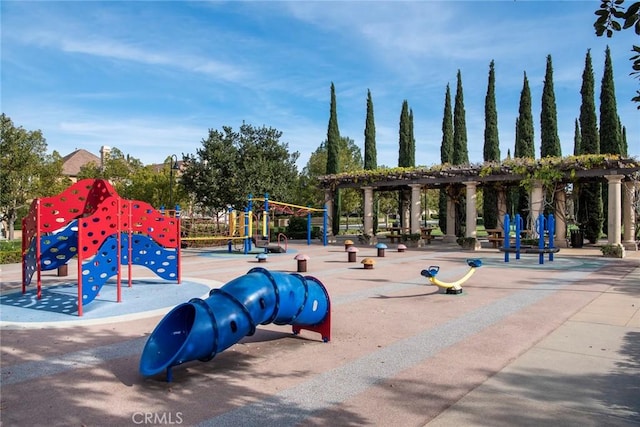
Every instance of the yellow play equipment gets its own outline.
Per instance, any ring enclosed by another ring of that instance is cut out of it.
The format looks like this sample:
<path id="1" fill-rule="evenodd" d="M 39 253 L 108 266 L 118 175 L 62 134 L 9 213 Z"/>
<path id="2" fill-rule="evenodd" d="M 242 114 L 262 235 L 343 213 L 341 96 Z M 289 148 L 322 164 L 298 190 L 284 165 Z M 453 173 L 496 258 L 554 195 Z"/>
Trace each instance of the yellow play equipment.
<path id="1" fill-rule="evenodd" d="M 456 281 L 448 283 L 441 281 L 435 277 L 439 271 L 439 266 L 431 266 L 427 269 L 421 271 L 421 275 L 427 277 L 431 283 L 441 288 L 445 289 L 447 294 L 458 294 L 462 293 L 462 289 L 461 285 L 472 276 L 476 269 L 482 265 L 481 259 L 467 259 L 467 263 L 471 268 L 463 277 Z"/>

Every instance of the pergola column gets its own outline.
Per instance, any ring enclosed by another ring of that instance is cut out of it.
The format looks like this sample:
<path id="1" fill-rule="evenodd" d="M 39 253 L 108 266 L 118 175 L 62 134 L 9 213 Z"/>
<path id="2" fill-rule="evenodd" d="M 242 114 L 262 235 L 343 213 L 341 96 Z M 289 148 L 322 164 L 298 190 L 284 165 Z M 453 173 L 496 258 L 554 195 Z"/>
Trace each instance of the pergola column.
<path id="1" fill-rule="evenodd" d="M 324 203 L 327 210 L 327 229 L 325 231 L 330 242 L 334 242 L 336 240 L 333 236 L 333 212 L 334 196 L 334 192 L 330 189 L 326 189 L 325 192 Z"/>
<path id="2" fill-rule="evenodd" d="M 542 182 L 535 180 L 530 192 L 530 218 L 532 231 L 534 236 L 538 238 L 536 223 L 539 217 L 543 212 L 543 200 L 544 202 L 543 193 L 543 187 Z"/>
<path id="3" fill-rule="evenodd" d="M 563 186 L 555 192 L 555 205 L 554 209 L 555 213 L 554 215 L 555 221 L 555 239 L 554 243 L 556 247 L 567 247 L 567 235 L 566 212 L 566 194 Z"/>
<path id="4" fill-rule="evenodd" d="M 604 177 L 608 180 L 608 208 L 607 231 L 608 244 L 621 244 L 621 182 L 624 177 L 623 175 L 608 175 Z"/>
<path id="5" fill-rule="evenodd" d="M 447 206 L 446 213 L 447 217 L 446 224 L 446 233 L 443 239 L 443 243 L 455 243 L 457 239 L 456 237 L 455 230 L 456 215 L 455 214 L 456 210 L 456 206 L 455 202 L 447 190 Z"/>
<path id="6" fill-rule="evenodd" d="M 497 204 L 497 216 L 498 214 L 497 223 L 499 229 L 504 229 L 504 217 L 507 212 L 507 191 L 505 187 L 500 187 L 498 191 Z"/>
<path id="7" fill-rule="evenodd" d="M 477 221 L 477 211 L 476 207 L 477 195 L 477 182 L 473 181 L 464 182 L 466 189 L 466 224 L 465 237 L 471 237 L 475 238 L 477 235 L 476 227 Z"/>
<path id="8" fill-rule="evenodd" d="M 374 233 L 373 226 L 373 187 L 368 186 L 366 187 L 362 187 L 364 199 L 363 203 L 364 211 L 363 230 L 363 234 L 373 237 Z"/>
<path id="9" fill-rule="evenodd" d="M 413 234 L 420 233 L 421 207 L 421 188 L 422 188 L 420 184 L 413 184 L 409 185 L 411 189 L 410 222 L 410 232 Z"/>
<path id="10" fill-rule="evenodd" d="M 635 187 L 639 184 L 635 181 L 625 181 L 623 185 L 624 189 L 622 203 L 623 233 L 623 244 L 627 250 L 639 250 L 635 241 L 635 234 L 636 228 L 634 207 L 635 203 Z"/>

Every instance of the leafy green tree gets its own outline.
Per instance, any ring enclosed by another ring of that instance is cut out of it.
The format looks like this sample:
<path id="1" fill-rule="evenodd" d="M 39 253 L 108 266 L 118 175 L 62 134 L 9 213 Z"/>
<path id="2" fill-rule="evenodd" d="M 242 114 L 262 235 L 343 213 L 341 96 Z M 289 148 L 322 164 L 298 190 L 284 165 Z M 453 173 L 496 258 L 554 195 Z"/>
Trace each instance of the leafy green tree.
<path id="1" fill-rule="evenodd" d="M 183 171 L 179 181 L 187 194 L 191 195 L 196 205 L 206 212 L 217 213 L 223 212 L 230 206 L 241 211 L 247 206 L 249 193 L 261 198 L 267 192 L 272 200 L 291 201 L 298 181 L 295 163 L 298 157 L 298 152 L 289 153 L 287 144 L 279 141 L 283 133 L 275 129 L 264 127 L 256 128 L 243 122 L 238 133 L 226 125 L 221 131 L 210 129 L 208 138 L 202 141 L 202 147 L 197 150 L 195 155 L 183 156 Z"/>
<path id="2" fill-rule="evenodd" d="M 444 110 L 443 112 L 442 131 L 442 140 L 440 150 L 442 164 L 449 164 L 453 163 L 453 119 L 450 87 L 448 83 L 446 87 Z M 438 221 L 441 232 L 446 233 L 447 221 L 447 190 L 442 188 L 439 192 L 439 198 Z"/>
<path id="3" fill-rule="evenodd" d="M 582 77 L 580 117 L 579 118 L 581 134 L 580 154 L 600 154 L 599 138 L 596 115 L 594 88 L 594 78 L 590 51 L 586 51 L 585 66 Z M 581 227 L 584 231 L 584 235 L 591 243 L 595 243 L 599 237 L 603 221 L 602 186 L 600 182 L 592 182 L 579 185 L 577 213 L 576 217 Z"/>
<path id="4" fill-rule="evenodd" d="M 237 145 L 238 149 L 238 169 L 241 173 L 240 180 L 241 191 L 246 195 L 250 194 L 261 196 L 268 192 L 270 199 L 287 202 L 295 199 L 296 186 L 298 175 L 296 163 L 299 157 L 299 152 L 290 152 L 287 143 L 281 142 L 282 132 L 270 127 L 263 126 L 258 128 L 243 123 L 239 132 Z"/>
<path id="5" fill-rule="evenodd" d="M 483 159 L 485 162 L 500 161 L 499 135 L 498 128 L 498 118 L 495 95 L 495 76 L 494 61 L 490 61 L 487 92 L 485 99 L 485 123 L 484 136 Z M 498 192 L 495 186 L 491 185 L 484 186 L 483 197 L 483 205 L 482 209 L 485 228 L 496 228 L 498 224 Z"/>
<path id="6" fill-rule="evenodd" d="M 339 145 L 340 135 L 337 117 L 337 111 L 335 87 L 332 81 L 331 87 L 330 114 L 327 135 L 327 166 L 326 168 L 327 174 L 335 174 L 341 171 L 339 160 Z M 332 217 L 332 235 L 338 235 L 340 228 L 340 215 L 341 209 L 340 190 L 336 188 L 334 199 Z"/>
<path id="7" fill-rule="evenodd" d="M 561 144 L 558 134 L 557 115 L 556 104 L 553 80 L 553 68 L 551 55 L 547 56 L 546 70 L 542 96 L 540 124 L 541 128 L 541 157 L 562 157 Z"/>
<path id="8" fill-rule="evenodd" d="M 32 199 L 57 194 L 69 185 L 70 181 L 62 175 L 62 159 L 56 151 L 51 155 L 46 155 L 47 143 L 40 130 L 29 131 L 20 126 L 16 127 L 11 119 L 3 113 L 0 117 L 1 134 L 0 141 L 0 220 L 7 223 L 7 239 L 14 239 L 15 223 L 18 219 L 20 211 L 26 211 Z"/>
<path id="9" fill-rule="evenodd" d="M 624 0 L 602 0 L 599 8 L 595 13 L 598 17 L 594 23 L 594 26 L 597 36 L 603 36 L 606 32 L 607 37 L 611 38 L 614 32 L 633 27 L 635 31 L 636 35 L 640 35 L 640 2 L 634 2 L 626 9 L 624 5 Z M 640 46 L 634 44 L 631 49 L 634 53 L 630 60 L 633 61 L 631 76 L 640 77 Z M 640 90 L 636 90 L 636 95 L 631 100 L 639 104 L 637 109 L 640 109 Z M 623 20 L 622 25 L 619 20 Z"/>

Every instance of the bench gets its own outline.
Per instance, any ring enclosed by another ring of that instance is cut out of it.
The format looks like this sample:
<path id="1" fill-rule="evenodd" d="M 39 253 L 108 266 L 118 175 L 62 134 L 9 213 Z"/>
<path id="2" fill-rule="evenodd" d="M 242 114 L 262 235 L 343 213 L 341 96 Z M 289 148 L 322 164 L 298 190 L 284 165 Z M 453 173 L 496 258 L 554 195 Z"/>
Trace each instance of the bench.
<path id="1" fill-rule="evenodd" d="M 397 239 L 398 243 L 402 242 L 401 241 L 402 236 L 401 235 L 397 235 L 391 234 L 393 235 L 388 235 L 387 237 L 390 241 L 390 243 L 394 244 Z"/>
<path id="2" fill-rule="evenodd" d="M 488 241 L 491 243 L 493 248 L 498 248 L 498 246 L 504 239 L 500 237 L 490 236 L 489 238 L 488 236 Z"/>

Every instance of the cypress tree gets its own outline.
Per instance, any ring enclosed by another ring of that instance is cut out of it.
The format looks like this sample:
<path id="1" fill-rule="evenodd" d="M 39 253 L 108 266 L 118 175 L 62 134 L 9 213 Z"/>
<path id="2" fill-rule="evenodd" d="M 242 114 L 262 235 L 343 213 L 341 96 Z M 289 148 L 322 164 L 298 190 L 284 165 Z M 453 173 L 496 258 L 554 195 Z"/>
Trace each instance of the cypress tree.
<path id="1" fill-rule="evenodd" d="M 500 155 L 498 125 L 498 119 L 495 95 L 495 78 L 494 61 L 492 60 L 490 64 L 487 93 L 485 99 L 485 122 L 484 137 L 483 158 L 485 162 L 490 161 L 500 161 Z M 494 185 L 488 185 L 484 187 L 483 196 L 483 214 L 484 226 L 487 228 L 496 228 L 498 224 L 498 192 Z"/>
<path id="2" fill-rule="evenodd" d="M 412 114 L 410 111 L 407 100 L 404 100 L 402 106 L 399 125 L 399 150 L 398 167 L 415 167 L 415 149 L 412 140 L 413 136 L 412 125 Z M 398 204 L 400 215 L 400 226 L 404 228 L 407 227 L 405 215 L 408 209 L 410 196 L 409 192 L 404 190 L 399 192 L 398 199 Z"/>
<path id="3" fill-rule="evenodd" d="M 519 108 L 519 114 L 517 124 L 517 137 L 514 154 L 514 157 L 527 158 L 535 158 L 534 139 L 534 131 L 531 101 L 531 95 L 527 76 L 525 71 L 524 75 L 523 88 L 521 92 Z"/>
<path id="4" fill-rule="evenodd" d="M 414 118 L 413 111 L 411 108 L 409 111 L 409 149 L 408 151 L 410 163 L 412 167 L 415 167 L 415 150 L 416 148 L 414 132 Z"/>
<path id="5" fill-rule="evenodd" d="M 456 91 L 453 118 L 454 127 L 453 125 L 453 154 L 452 163 L 455 165 L 465 164 L 469 163 L 467 144 L 467 134 L 465 113 L 461 73 L 458 69 L 457 76 L 457 89 Z"/>
<path id="6" fill-rule="evenodd" d="M 580 155 L 581 153 L 581 134 L 578 119 L 575 120 L 574 133 L 574 153 L 573 151 L 574 156 Z"/>
<path id="7" fill-rule="evenodd" d="M 404 99 L 402 107 L 399 124 L 399 148 L 398 167 L 410 167 L 414 166 L 411 156 L 411 131 L 408 101 Z"/>
<path id="8" fill-rule="evenodd" d="M 443 115 L 442 128 L 441 157 L 441 163 L 443 164 L 447 163 L 451 164 L 453 161 L 453 121 L 450 86 L 447 83 L 446 89 L 444 110 Z"/>
<path id="9" fill-rule="evenodd" d="M 367 99 L 367 106 L 366 121 L 364 135 L 365 139 L 364 150 L 364 170 L 373 170 L 377 169 L 376 133 L 374 115 L 374 109 L 370 90 L 368 90 Z"/>
<path id="10" fill-rule="evenodd" d="M 517 158 L 535 158 L 534 139 L 534 132 L 533 119 L 531 105 L 531 95 L 527 76 L 525 71 L 523 82 L 523 88 L 521 92 L 519 108 L 519 115 L 516 124 L 516 141 L 514 155 Z M 529 196 L 526 188 L 519 187 L 516 206 L 517 211 L 523 218 L 527 218 L 529 211 Z M 533 218 L 529 218 L 531 221 L 536 220 Z"/>
<path id="11" fill-rule="evenodd" d="M 612 62 L 608 45 L 605 52 L 604 74 L 601 81 L 600 104 L 600 128 L 599 133 L 601 154 L 622 154 L 620 126 L 620 121 L 617 112 L 617 103 L 616 101 Z M 603 217 L 603 232 L 607 233 L 608 215 L 608 188 L 605 184 L 602 189 Z"/>
<path id="12" fill-rule="evenodd" d="M 600 150 L 594 95 L 594 78 L 590 52 L 588 49 L 585 60 L 585 66 L 582 77 L 580 117 L 579 118 L 581 134 L 580 154 L 599 154 Z M 584 236 L 592 243 L 596 243 L 599 236 L 603 221 L 602 187 L 600 182 L 590 182 L 580 185 L 577 215 L 578 222 L 584 231 Z"/>
<path id="13" fill-rule="evenodd" d="M 594 78 L 590 51 L 588 49 L 585 60 L 585 66 L 582 77 L 581 100 L 580 114 L 579 118 L 581 133 L 581 154 L 599 154 L 600 150 L 594 94 Z"/>
<path id="14" fill-rule="evenodd" d="M 550 54 L 547 57 L 546 71 L 542 97 L 540 125 L 541 125 L 541 157 L 562 157 L 560 140 L 558 134 L 556 103 L 554 89 L 552 59 Z"/>
<path id="15" fill-rule="evenodd" d="M 327 136 L 327 166 L 326 168 L 327 174 L 335 174 L 340 172 L 339 157 L 340 136 L 337 117 L 337 109 L 334 83 L 332 81 L 331 88 L 330 115 Z M 340 191 L 336 189 L 333 206 L 333 212 L 332 231 L 333 235 L 338 235 L 340 228 L 340 220 L 341 204 Z"/>
<path id="16" fill-rule="evenodd" d="M 628 156 L 628 145 L 627 140 L 626 127 L 622 126 L 621 127 L 621 154 L 624 158 Z"/>
<path id="17" fill-rule="evenodd" d="M 441 164 L 451 164 L 453 160 L 453 120 L 450 87 L 448 83 L 446 88 L 442 127 L 441 158 Z M 446 189 L 441 189 L 439 193 L 439 226 L 442 232 L 446 234 L 447 214 L 447 193 Z"/>
<path id="18" fill-rule="evenodd" d="M 377 169 L 376 133 L 374 115 L 374 109 L 370 90 L 368 90 L 367 97 L 367 107 L 366 120 L 364 134 L 365 139 L 364 148 L 364 170 L 373 170 Z M 374 193 L 373 226 L 374 235 L 377 231 L 378 227 L 378 203 L 375 202 L 379 195 L 375 194 Z"/>
<path id="19" fill-rule="evenodd" d="M 605 52 L 605 60 L 604 71 L 601 83 L 600 104 L 600 129 L 599 133 L 600 143 L 600 154 L 622 154 L 621 145 L 620 123 L 617 111 L 617 105 L 615 91 L 612 62 L 608 45 Z"/>
<path id="20" fill-rule="evenodd" d="M 453 140 L 453 165 L 468 164 L 467 134 L 462 82 L 460 69 L 457 73 L 457 85 L 454 108 L 453 129 L 454 133 Z M 466 227 L 466 199 L 463 188 L 456 188 L 459 193 L 456 199 L 455 212 L 456 220 L 456 236 L 463 237 L 463 227 Z"/>

